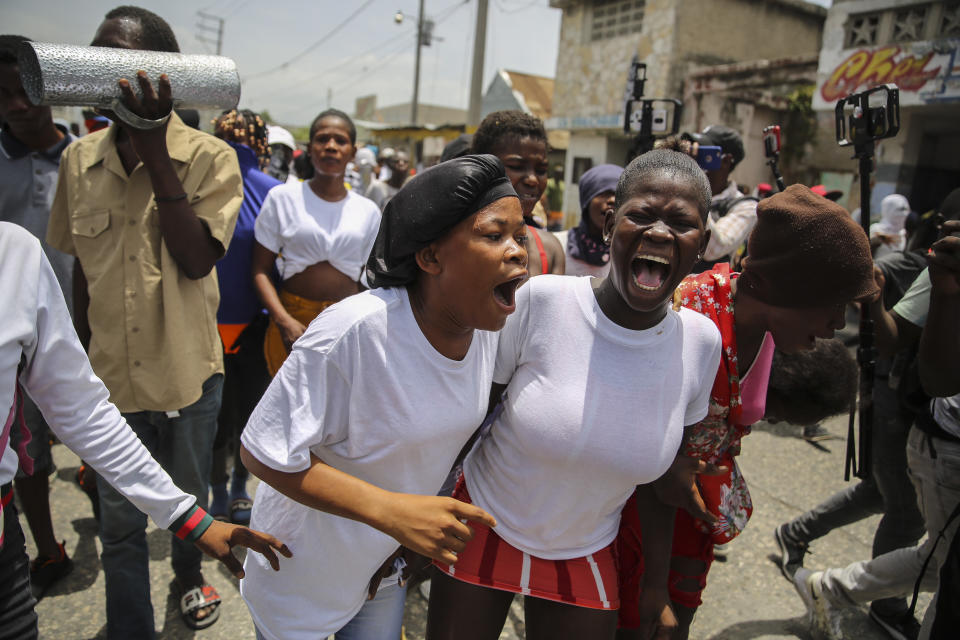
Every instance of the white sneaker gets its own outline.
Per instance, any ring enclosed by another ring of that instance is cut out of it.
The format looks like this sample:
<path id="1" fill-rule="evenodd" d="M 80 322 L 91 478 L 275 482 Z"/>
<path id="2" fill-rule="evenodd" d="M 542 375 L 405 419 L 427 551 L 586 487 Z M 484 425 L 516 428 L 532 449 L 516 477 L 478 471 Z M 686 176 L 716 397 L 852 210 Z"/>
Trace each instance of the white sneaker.
<path id="1" fill-rule="evenodd" d="M 842 640 L 843 636 L 839 625 L 839 621 L 827 598 L 823 596 L 821 585 L 822 571 L 814 571 L 801 567 L 796 570 L 793 579 L 794 586 L 806 606 L 808 614 L 807 618 L 812 630 L 817 636 L 826 640 Z"/>

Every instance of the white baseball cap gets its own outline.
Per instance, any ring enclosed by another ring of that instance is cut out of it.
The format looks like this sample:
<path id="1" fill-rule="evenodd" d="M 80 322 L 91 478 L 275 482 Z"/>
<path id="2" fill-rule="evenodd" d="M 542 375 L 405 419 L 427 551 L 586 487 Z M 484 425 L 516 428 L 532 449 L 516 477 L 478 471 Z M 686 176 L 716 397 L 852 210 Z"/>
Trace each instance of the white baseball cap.
<path id="1" fill-rule="evenodd" d="M 274 125 L 267 125 L 268 135 L 268 145 L 281 144 L 286 146 L 293 151 L 297 150 L 296 143 L 291 133 L 282 127 Z"/>

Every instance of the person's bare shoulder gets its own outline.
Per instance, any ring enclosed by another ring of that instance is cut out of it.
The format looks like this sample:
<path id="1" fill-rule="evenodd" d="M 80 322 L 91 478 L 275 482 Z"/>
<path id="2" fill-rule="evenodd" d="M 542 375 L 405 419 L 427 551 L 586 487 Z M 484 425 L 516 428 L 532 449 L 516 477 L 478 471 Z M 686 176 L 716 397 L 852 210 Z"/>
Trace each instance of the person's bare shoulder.
<path id="1" fill-rule="evenodd" d="M 540 237 L 547 255 L 548 269 L 548 273 L 563 275 L 565 272 L 565 249 L 553 233 L 543 229 L 536 229 L 535 231 Z"/>

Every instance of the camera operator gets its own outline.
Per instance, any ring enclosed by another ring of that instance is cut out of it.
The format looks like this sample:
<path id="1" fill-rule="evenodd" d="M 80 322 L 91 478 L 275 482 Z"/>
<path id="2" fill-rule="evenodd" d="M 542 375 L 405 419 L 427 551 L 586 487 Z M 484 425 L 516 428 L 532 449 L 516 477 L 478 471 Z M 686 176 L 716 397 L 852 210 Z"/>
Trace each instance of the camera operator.
<path id="1" fill-rule="evenodd" d="M 960 220 L 954 219 L 943 223 L 944 237 L 934 243 L 928 255 L 929 269 L 921 274 L 891 312 L 883 311 L 881 299 L 873 304 L 870 312 L 877 320 L 877 343 L 882 353 L 920 333 L 919 374 L 924 390 L 933 397 L 928 411 L 919 416 L 908 437 L 907 455 L 910 477 L 915 486 L 928 537 L 921 545 L 899 549 L 846 567 L 812 572 L 801 567 L 794 575 L 794 584 L 820 629 L 836 633 L 836 623 L 831 608 L 911 593 L 919 575 L 919 590 L 937 591 L 940 569 L 946 562 L 951 541 L 956 534 L 960 520 L 956 517 L 960 496 L 955 471 L 960 465 L 960 369 L 956 364 L 960 354 Z M 944 637 L 931 633 L 938 600 L 936 596 L 926 612 L 919 638 Z M 946 200 L 940 211 L 947 216 L 960 195 L 956 189 Z"/>
<path id="2" fill-rule="evenodd" d="M 716 146 L 721 148 L 720 164 L 715 168 L 704 168 L 712 190 L 712 200 L 707 227 L 711 232 L 710 240 L 701 260 L 694 268 L 693 273 L 705 272 L 717 262 L 732 261 L 756 224 L 757 218 L 756 211 L 757 199 L 740 192 L 737 183 L 729 178 L 734 169 L 745 157 L 743 142 L 739 132 L 722 125 L 712 125 L 705 128 L 701 133 L 683 134 L 683 139 L 692 141 L 691 154 L 704 166 L 697 154 L 700 147 Z"/>

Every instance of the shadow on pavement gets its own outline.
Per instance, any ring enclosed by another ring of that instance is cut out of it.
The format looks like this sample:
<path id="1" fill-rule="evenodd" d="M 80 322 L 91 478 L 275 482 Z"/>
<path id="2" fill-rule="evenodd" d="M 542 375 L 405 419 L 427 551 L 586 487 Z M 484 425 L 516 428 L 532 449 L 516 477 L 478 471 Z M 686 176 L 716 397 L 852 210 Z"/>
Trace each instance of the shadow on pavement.
<path id="1" fill-rule="evenodd" d="M 805 617 L 797 618 L 745 621 L 733 624 L 709 636 L 706 640 L 745 640 L 769 636 L 782 637 L 785 630 L 799 638 L 806 640 L 813 640 L 814 637 L 810 630 Z"/>
<path id="2" fill-rule="evenodd" d="M 777 437 L 796 439 L 802 439 L 802 427 L 785 422 L 780 422 L 772 423 L 761 420 L 752 426 L 752 431 L 761 431 Z"/>
<path id="3" fill-rule="evenodd" d="M 74 567 L 70 574 L 53 584 L 44 594 L 44 598 L 81 592 L 93 586 L 101 569 L 95 541 L 97 534 L 97 524 L 93 518 L 83 518 L 72 521 L 74 530 L 79 536 L 76 546 L 67 552 L 73 561 Z"/>
<path id="4" fill-rule="evenodd" d="M 147 532 L 146 536 L 150 561 L 159 561 L 170 558 L 172 541 L 175 539 L 171 532 L 164 529 L 152 529 Z"/>
<path id="5" fill-rule="evenodd" d="M 196 632 L 188 628 L 182 620 L 180 612 L 179 597 L 175 581 L 170 581 L 165 607 L 165 614 L 162 628 L 157 634 L 157 640 L 177 640 L 193 638 Z"/>
<path id="6" fill-rule="evenodd" d="M 776 437 L 804 440 L 803 433 L 803 427 L 785 422 L 780 422 L 772 423 L 763 420 L 752 425 L 752 430 L 769 434 Z M 841 447 L 845 445 L 845 439 L 836 436 L 832 436 L 826 440 L 816 441 L 807 441 L 807 444 L 824 453 L 833 453 L 833 450 L 824 443 L 832 441 L 838 442 Z"/>

